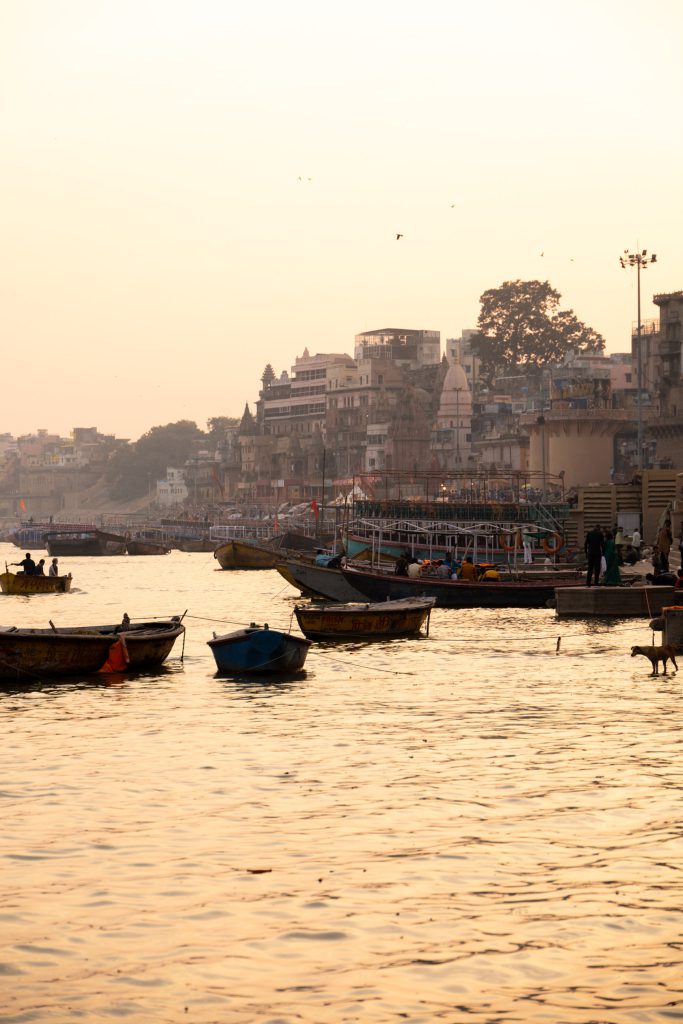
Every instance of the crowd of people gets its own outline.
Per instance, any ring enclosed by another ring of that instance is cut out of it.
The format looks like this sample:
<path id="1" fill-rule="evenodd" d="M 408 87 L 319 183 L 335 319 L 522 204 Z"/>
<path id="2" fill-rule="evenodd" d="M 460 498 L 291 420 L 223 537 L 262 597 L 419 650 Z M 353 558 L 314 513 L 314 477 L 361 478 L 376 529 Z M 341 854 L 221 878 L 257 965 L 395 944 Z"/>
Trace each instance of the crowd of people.
<path id="1" fill-rule="evenodd" d="M 396 559 L 395 574 L 416 578 L 427 575 L 441 579 L 458 579 L 468 582 L 476 582 L 482 580 L 500 580 L 500 574 L 493 564 L 474 564 L 472 556 L 467 556 L 461 560 L 456 559 L 448 553 L 443 559 L 429 559 L 419 560 L 407 550 Z"/>

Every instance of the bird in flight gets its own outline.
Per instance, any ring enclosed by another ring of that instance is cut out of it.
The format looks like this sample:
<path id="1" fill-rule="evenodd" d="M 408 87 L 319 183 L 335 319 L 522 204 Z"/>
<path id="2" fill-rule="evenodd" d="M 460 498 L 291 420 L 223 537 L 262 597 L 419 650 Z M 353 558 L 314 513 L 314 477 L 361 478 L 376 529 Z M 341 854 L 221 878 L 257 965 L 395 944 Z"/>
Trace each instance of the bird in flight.
<path id="1" fill-rule="evenodd" d="M 402 234 L 398 233 L 396 235 L 396 240 L 400 240 L 403 236 Z"/>
<path id="2" fill-rule="evenodd" d="M 300 176 L 296 179 L 300 182 L 307 181 L 309 182 L 313 180 L 311 177 L 303 178 L 305 177 Z"/>

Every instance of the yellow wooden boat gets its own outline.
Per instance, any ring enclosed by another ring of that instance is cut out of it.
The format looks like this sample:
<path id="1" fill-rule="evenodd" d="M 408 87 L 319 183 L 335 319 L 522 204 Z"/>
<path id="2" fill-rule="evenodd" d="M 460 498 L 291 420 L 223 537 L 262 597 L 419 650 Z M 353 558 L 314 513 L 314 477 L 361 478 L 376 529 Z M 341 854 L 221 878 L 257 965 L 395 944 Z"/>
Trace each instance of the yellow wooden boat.
<path id="1" fill-rule="evenodd" d="M 424 625 L 428 636 L 430 614 L 436 598 L 418 598 L 370 603 L 357 603 L 337 605 L 325 605 L 295 606 L 295 614 L 301 631 L 310 639 L 362 640 L 383 640 L 399 637 L 419 635 Z"/>
<path id="2" fill-rule="evenodd" d="M 17 574 L 6 571 L 0 575 L 0 586 L 2 593 L 10 595 L 26 595 L 48 593 L 64 593 L 70 591 L 72 580 L 71 574 L 55 577 L 26 575 L 21 573 Z"/>
<path id="3" fill-rule="evenodd" d="M 276 567 L 278 563 L 282 561 L 282 553 L 270 548 L 237 540 L 230 540 L 217 547 L 214 551 L 214 556 L 223 570 L 251 569 L 271 569 Z"/>

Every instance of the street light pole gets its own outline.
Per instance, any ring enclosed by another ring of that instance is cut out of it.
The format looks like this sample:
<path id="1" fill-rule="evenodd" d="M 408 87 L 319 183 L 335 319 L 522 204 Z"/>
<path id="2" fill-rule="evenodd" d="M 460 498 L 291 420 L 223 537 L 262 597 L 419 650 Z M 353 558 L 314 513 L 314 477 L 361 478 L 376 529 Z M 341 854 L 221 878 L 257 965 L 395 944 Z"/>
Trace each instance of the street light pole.
<path id="1" fill-rule="evenodd" d="M 642 400 L 643 371 L 642 362 L 642 335 L 641 312 L 641 293 L 640 278 L 641 266 L 644 270 L 651 263 L 657 263 L 656 253 L 648 256 L 646 249 L 632 254 L 626 249 L 620 259 L 620 264 L 623 269 L 635 266 L 637 271 L 637 467 L 641 472 L 643 468 L 643 448 L 644 444 L 643 429 Z"/>

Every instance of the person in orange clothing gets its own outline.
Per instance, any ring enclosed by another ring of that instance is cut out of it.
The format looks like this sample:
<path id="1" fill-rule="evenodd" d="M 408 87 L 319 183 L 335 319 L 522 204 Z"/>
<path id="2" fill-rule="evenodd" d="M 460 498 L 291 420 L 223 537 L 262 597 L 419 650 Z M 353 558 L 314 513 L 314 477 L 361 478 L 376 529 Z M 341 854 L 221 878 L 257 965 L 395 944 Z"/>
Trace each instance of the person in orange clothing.
<path id="1" fill-rule="evenodd" d="M 462 562 L 459 574 L 459 579 L 469 582 L 476 582 L 477 578 L 477 570 L 472 560 L 472 556 L 466 556 L 465 560 Z"/>

